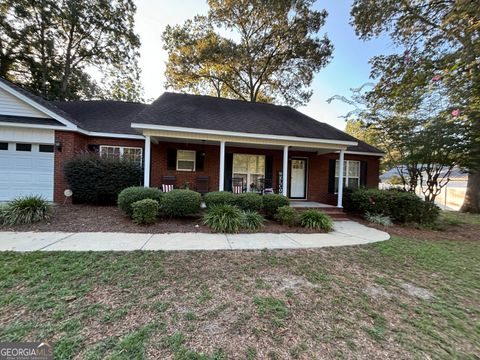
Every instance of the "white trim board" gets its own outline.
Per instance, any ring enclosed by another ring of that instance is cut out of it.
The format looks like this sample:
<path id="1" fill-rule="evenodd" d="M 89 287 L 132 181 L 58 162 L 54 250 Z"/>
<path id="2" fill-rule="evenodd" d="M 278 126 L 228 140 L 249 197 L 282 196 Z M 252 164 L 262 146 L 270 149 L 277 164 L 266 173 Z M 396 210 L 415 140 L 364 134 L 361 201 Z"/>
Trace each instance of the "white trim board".
<path id="1" fill-rule="evenodd" d="M 154 130 L 178 132 L 186 133 L 228 136 L 242 138 L 264 139 L 281 140 L 285 141 L 304 142 L 315 143 L 330 144 L 346 146 L 354 145 L 358 145 L 358 142 L 348 141 L 342 141 L 326 139 L 308 138 L 289 136 L 275 135 L 261 134 L 238 132 L 216 130 L 192 128 L 169 126 L 149 124 L 133 123 L 132 122 L 131 127 L 136 129 L 149 130 Z"/>

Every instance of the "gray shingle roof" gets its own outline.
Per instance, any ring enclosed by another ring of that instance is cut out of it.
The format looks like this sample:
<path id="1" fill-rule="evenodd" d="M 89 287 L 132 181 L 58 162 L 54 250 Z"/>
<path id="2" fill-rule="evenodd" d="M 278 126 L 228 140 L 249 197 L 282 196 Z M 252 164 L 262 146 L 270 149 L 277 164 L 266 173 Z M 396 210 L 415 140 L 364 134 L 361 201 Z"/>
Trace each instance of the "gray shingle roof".
<path id="1" fill-rule="evenodd" d="M 166 92 L 136 116 L 132 122 L 146 124 L 206 129 L 213 130 L 272 135 L 289 136 L 345 141 L 357 141 L 355 138 L 329 125 L 320 122 L 290 107 L 263 103 L 255 103 L 214 97 L 173 93 Z"/>
<path id="2" fill-rule="evenodd" d="M 92 100 L 90 101 L 77 101 L 53 102 L 54 105 L 72 116 L 75 116 L 76 120 L 80 123 L 82 128 L 89 131 L 122 134 L 133 134 L 138 135 L 140 134 L 131 127 L 132 120 L 136 114 L 147 107 L 149 105 L 140 103 L 105 100 Z"/>

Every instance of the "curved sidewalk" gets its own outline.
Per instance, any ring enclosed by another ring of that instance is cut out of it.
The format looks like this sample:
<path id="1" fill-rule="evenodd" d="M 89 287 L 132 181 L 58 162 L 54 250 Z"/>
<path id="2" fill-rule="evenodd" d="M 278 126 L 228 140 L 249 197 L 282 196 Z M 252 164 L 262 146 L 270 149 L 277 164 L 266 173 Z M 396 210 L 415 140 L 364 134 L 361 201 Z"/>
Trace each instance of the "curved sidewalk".
<path id="1" fill-rule="evenodd" d="M 366 244 L 390 239 L 389 233 L 368 227 L 353 221 L 340 221 L 334 223 L 334 231 L 323 234 L 284 233 L 280 234 L 264 233 L 238 234 L 181 233 L 154 234 L 132 233 L 104 233 L 100 232 L 82 233 L 54 232 L 0 232 L 0 251 L 16 251 L 20 252 L 37 251 L 115 251 L 158 250 L 168 251 L 183 250 L 233 250 L 266 249 L 299 249 L 357 245 Z"/>

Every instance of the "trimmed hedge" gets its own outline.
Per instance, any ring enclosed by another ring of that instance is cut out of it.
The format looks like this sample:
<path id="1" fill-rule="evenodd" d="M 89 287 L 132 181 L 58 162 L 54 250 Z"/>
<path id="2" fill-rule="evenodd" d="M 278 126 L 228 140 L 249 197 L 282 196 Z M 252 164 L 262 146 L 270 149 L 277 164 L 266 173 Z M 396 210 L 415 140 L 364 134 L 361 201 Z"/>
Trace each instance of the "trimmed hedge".
<path id="1" fill-rule="evenodd" d="M 179 217 L 196 214 L 200 210 L 201 200 L 201 195 L 195 191 L 184 189 L 175 189 L 169 192 L 164 193 L 162 197 L 161 212 L 167 216 L 172 217 Z"/>
<path id="2" fill-rule="evenodd" d="M 359 213 L 363 215 L 367 214 L 387 216 L 392 219 L 402 223 L 407 223 L 412 222 L 422 224 L 427 224 L 432 223 L 438 218 L 440 209 L 434 204 L 428 203 L 424 201 L 414 194 L 409 192 L 394 190 L 364 189 L 363 188 L 349 192 L 345 198 L 345 210 L 351 212 Z"/>
<path id="3" fill-rule="evenodd" d="M 159 209 L 159 203 L 155 200 L 147 198 L 142 200 L 137 201 L 131 204 L 132 214 L 132 219 L 134 223 L 139 224 L 153 224 L 156 220 L 158 215 Z"/>
<path id="4" fill-rule="evenodd" d="M 204 199 L 206 207 L 209 208 L 219 205 L 229 204 L 230 205 L 235 205 L 236 201 L 235 194 L 225 191 L 218 191 L 216 192 L 210 192 L 204 195 Z"/>
<path id="5" fill-rule="evenodd" d="M 74 157 L 65 163 L 64 170 L 65 177 L 73 193 L 73 201 L 76 203 L 84 203 L 102 205 L 112 205 L 116 204 L 118 194 L 124 189 L 131 186 L 136 186 L 141 184 L 143 171 L 139 165 L 131 161 L 107 159 L 94 154 L 82 154 Z"/>
<path id="6" fill-rule="evenodd" d="M 278 208 L 277 212 L 274 217 L 277 221 L 284 225 L 286 225 L 290 227 L 294 227 L 298 225 L 300 220 L 299 213 L 293 208 L 287 205 L 279 208 Z"/>
<path id="7" fill-rule="evenodd" d="M 267 216 L 271 218 L 273 218 L 277 212 L 278 208 L 282 207 L 283 206 L 289 205 L 289 201 L 288 198 L 282 195 L 278 194 L 267 194 L 263 196 L 263 207 Z"/>
<path id="8" fill-rule="evenodd" d="M 256 193 L 244 193 L 240 194 L 234 195 L 235 200 L 235 204 L 242 210 L 247 211 L 260 211 L 262 208 L 263 201 L 262 200 L 262 196 Z"/>
<path id="9" fill-rule="evenodd" d="M 133 213 L 132 204 L 138 201 L 146 199 L 151 199 L 156 201 L 161 204 L 162 193 L 159 189 L 155 188 L 147 188 L 139 186 L 124 188 L 120 193 L 117 200 L 119 208 L 131 217 Z"/>

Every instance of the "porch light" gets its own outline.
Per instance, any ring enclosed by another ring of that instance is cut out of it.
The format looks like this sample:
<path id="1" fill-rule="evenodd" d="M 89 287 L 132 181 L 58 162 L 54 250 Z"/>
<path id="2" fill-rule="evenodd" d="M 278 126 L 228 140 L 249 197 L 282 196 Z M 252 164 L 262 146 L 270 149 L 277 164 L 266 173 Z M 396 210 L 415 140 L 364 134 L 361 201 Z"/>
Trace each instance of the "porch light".
<path id="1" fill-rule="evenodd" d="M 62 143 L 60 141 L 56 141 L 55 143 L 55 147 L 58 151 L 62 151 Z"/>

